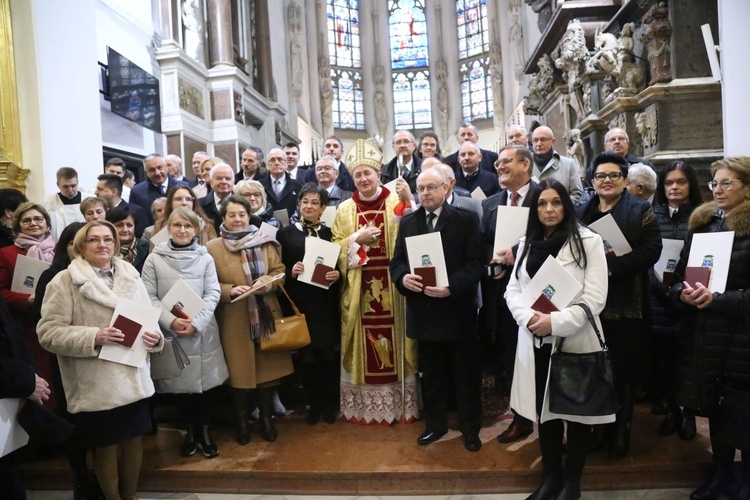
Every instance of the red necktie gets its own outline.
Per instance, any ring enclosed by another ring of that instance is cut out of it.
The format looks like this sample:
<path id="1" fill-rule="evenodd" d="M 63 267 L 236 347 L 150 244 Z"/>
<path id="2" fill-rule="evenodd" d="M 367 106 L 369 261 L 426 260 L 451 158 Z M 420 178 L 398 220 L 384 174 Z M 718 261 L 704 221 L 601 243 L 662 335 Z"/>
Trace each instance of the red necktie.
<path id="1" fill-rule="evenodd" d="M 518 206 L 518 201 L 521 195 L 517 192 L 511 192 L 510 195 L 510 202 L 511 200 L 510 206 L 514 207 Z"/>

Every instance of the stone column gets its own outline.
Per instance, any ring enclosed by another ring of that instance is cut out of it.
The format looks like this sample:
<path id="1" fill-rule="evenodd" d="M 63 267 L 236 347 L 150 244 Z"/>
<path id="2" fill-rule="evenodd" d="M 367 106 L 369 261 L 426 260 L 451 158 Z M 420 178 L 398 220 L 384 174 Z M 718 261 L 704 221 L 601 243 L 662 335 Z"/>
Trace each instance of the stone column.
<path id="1" fill-rule="evenodd" d="M 230 0 L 209 0 L 209 25 L 211 64 L 212 67 L 219 65 L 233 65 L 232 28 Z"/>
<path id="2" fill-rule="evenodd" d="M 270 34 L 269 17 L 268 0 L 255 0 L 256 57 L 259 81 L 256 87 L 264 97 L 275 101 L 274 90 L 270 42 Z"/>

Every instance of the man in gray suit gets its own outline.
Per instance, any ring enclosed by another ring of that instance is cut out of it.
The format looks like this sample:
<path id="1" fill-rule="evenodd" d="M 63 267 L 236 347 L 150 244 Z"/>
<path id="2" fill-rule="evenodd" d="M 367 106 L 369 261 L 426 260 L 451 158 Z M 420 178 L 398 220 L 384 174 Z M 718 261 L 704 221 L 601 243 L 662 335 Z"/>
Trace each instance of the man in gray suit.
<path id="1" fill-rule="evenodd" d="M 333 206 L 338 207 L 340 203 L 352 197 L 353 193 L 342 189 L 335 184 L 339 174 L 336 166 L 338 162 L 332 155 L 325 155 L 317 161 L 314 171 L 319 185 L 328 191 L 329 197 L 329 201 L 328 206 Z"/>
<path id="2" fill-rule="evenodd" d="M 579 167 L 572 158 L 562 156 L 553 149 L 556 141 L 553 130 L 545 126 L 539 126 L 532 133 L 533 157 L 534 161 L 533 168 L 533 175 L 538 182 L 552 177 L 565 186 L 575 205 L 582 193 L 582 185 Z"/>
<path id="3" fill-rule="evenodd" d="M 456 196 L 453 191 L 456 182 L 454 171 L 449 165 L 441 164 L 438 168 L 440 169 L 446 180 L 447 193 L 445 203 L 457 207 L 462 208 L 475 213 L 478 217 L 478 221 L 482 221 L 482 205 L 479 200 L 469 197 Z"/>

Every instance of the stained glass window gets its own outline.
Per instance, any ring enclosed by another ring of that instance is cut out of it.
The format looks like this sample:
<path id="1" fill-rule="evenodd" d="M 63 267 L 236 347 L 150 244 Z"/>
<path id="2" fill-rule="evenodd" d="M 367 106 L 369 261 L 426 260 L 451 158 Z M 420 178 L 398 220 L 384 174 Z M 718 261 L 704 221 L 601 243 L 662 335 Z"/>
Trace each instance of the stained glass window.
<path id="1" fill-rule="evenodd" d="M 331 75 L 333 95 L 332 110 L 332 119 L 334 128 L 341 129 L 365 130 L 364 114 L 364 110 L 361 72 L 352 70 L 331 69 Z"/>
<path id="2" fill-rule="evenodd" d="M 489 51 L 489 37 L 487 11 L 486 0 L 459 0 L 456 2 L 459 51 L 459 58 L 463 59 L 484 53 Z"/>
<path id="3" fill-rule="evenodd" d="M 460 67 L 461 81 L 462 107 L 463 118 L 470 121 L 478 119 L 489 118 L 493 117 L 492 92 L 492 86 L 491 77 L 489 73 L 489 58 L 482 58 L 470 62 L 462 63 Z"/>
<path id="4" fill-rule="evenodd" d="M 388 0 L 391 63 L 393 71 L 393 85 L 395 129 L 411 129 L 432 128 L 432 120 L 429 71 L 425 69 L 429 64 L 425 10 L 425 0 Z"/>
<path id="5" fill-rule="evenodd" d="M 361 68 L 359 27 L 358 0 L 327 0 L 327 24 L 330 64 L 333 66 Z"/>

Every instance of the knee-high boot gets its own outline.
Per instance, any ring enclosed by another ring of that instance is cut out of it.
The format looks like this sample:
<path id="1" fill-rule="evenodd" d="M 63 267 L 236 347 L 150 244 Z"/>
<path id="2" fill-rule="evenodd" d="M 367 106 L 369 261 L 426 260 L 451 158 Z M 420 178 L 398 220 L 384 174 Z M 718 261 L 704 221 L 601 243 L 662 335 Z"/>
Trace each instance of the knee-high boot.
<path id="1" fill-rule="evenodd" d="M 689 495 L 691 500 L 713 500 L 724 496 L 735 499 L 737 491 L 733 468 L 734 464 L 735 449 L 717 442 L 714 438 L 714 433 L 720 425 L 716 418 L 709 417 L 709 429 L 711 433 L 712 457 L 712 464 L 707 477 L 703 484 Z M 745 468 L 743 462 L 743 474 Z"/>
<path id="2" fill-rule="evenodd" d="M 563 447 L 562 443 L 563 435 L 563 420 L 552 420 L 538 425 L 539 437 L 539 441 L 542 455 L 543 469 L 543 477 L 542 482 L 535 492 L 525 500 L 553 500 L 560 492 L 563 486 L 562 465 Z"/>
<path id="3" fill-rule="evenodd" d="M 270 386 L 266 387 L 259 387 L 257 390 L 258 398 L 260 434 L 263 439 L 268 442 L 274 442 L 277 438 L 277 432 L 272 422 L 273 400 L 273 396 L 274 386 Z"/>
<path id="4" fill-rule="evenodd" d="M 632 384 L 624 384 L 622 389 L 621 406 L 617 413 L 609 448 L 608 453 L 608 457 L 612 460 L 617 460 L 625 457 L 629 451 L 632 421 L 635 401 L 635 386 Z"/>
<path id="5" fill-rule="evenodd" d="M 580 480 L 585 464 L 592 432 L 591 426 L 574 422 L 567 422 L 567 456 L 563 474 L 564 478 L 564 485 L 560 493 L 554 500 L 574 500 L 579 499 L 581 495 Z"/>
<path id="6" fill-rule="evenodd" d="M 232 388 L 233 403 L 237 430 L 236 433 L 236 441 L 241 445 L 245 445 L 249 443 L 251 439 L 248 421 L 249 416 L 248 389 L 238 389 Z"/>
<path id="7" fill-rule="evenodd" d="M 339 414 L 340 386 L 340 367 L 338 359 L 323 361 L 323 375 L 321 378 L 321 395 L 323 418 L 326 423 L 333 424 L 337 418 Z"/>

